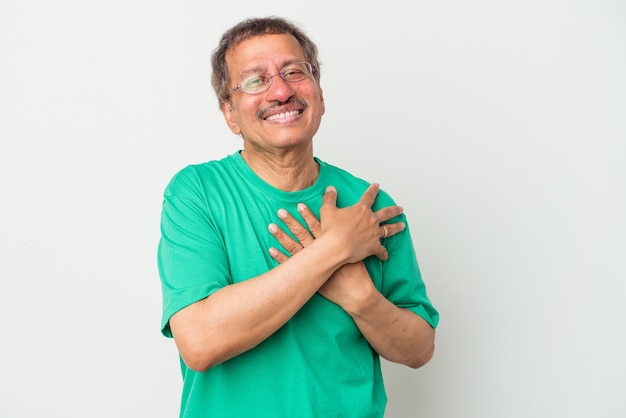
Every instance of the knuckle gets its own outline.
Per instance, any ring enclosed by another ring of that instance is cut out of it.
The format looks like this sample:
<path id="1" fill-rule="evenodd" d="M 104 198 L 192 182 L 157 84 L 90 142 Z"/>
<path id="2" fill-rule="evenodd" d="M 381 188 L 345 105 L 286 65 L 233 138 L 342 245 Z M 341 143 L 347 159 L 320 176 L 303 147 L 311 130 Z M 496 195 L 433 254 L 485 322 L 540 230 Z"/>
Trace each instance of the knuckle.
<path id="1" fill-rule="evenodd" d="M 294 234 L 297 240 L 301 242 L 306 239 L 308 238 L 308 233 L 304 230 L 298 230 L 300 231 L 296 231 Z"/>
<path id="2" fill-rule="evenodd" d="M 290 217 L 290 215 L 286 215 L 282 220 L 285 225 L 290 229 L 293 227 L 294 223 L 293 218 Z"/>
<path id="3" fill-rule="evenodd" d="M 291 241 L 285 245 L 286 250 L 291 254 L 295 254 L 299 249 L 299 244 L 298 244 L 295 242 Z"/>
<path id="4" fill-rule="evenodd" d="M 292 244 L 287 244 L 286 243 L 285 248 L 290 254 L 294 254 L 295 248 L 296 247 Z"/>

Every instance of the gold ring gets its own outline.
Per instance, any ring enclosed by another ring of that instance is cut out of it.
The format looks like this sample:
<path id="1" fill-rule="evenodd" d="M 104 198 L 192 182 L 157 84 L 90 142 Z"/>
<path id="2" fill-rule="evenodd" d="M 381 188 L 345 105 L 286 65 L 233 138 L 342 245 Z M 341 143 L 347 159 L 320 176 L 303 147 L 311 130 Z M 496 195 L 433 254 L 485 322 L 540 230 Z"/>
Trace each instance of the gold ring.
<path id="1" fill-rule="evenodd" d="M 385 226 L 383 225 L 381 225 L 384 231 L 384 234 L 382 238 L 386 238 L 388 233 L 388 232 Z"/>

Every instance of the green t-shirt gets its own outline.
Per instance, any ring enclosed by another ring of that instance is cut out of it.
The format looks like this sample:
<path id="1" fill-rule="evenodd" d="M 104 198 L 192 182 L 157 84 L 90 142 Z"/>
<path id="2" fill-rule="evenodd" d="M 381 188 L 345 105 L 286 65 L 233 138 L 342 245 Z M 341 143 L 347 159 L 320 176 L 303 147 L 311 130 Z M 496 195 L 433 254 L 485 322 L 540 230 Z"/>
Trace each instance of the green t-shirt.
<path id="1" fill-rule="evenodd" d="M 316 294 L 285 325 L 256 347 L 204 372 L 193 371 L 180 361 L 184 382 L 180 417 L 279 418 L 382 417 L 387 400 L 378 355 L 366 341 L 351 318 L 339 306 Z M 316 184 L 298 192 L 285 192 L 272 187 L 256 176 L 238 152 L 220 160 L 186 167 L 174 176 L 164 193 L 158 262 L 163 298 L 162 333 L 170 338 L 169 318 L 179 310 L 210 295 L 222 287 L 260 275 L 278 265 L 267 252 L 271 246 L 280 246 L 266 228 L 272 222 L 282 225 L 276 211 L 282 207 L 301 220 L 295 205 L 305 202 L 317 216 L 325 189 L 330 184 L 338 190 L 337 207 L 350 206 L 358 200 L 369 184 L 338 168 L 318 160 L 320 171 Z M 365 264 L 378 290 L 396 305 L 413 311 L 435 327 L 438 321 L 438 314 L 429 301 L 418 267 L 408 227 L 405 231 L 384 240 L 390 258 L 384 263 L 375 257 L 366 258 Z M 381 190 L 373 210 L 393 204 L 392 199 Z"/>

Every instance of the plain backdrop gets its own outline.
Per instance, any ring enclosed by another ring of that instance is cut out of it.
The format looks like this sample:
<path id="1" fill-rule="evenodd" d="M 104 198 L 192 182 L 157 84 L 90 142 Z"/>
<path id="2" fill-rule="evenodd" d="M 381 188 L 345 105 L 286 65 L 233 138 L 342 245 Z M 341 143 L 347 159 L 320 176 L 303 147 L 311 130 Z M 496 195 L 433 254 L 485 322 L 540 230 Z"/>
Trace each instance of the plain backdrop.
<path id="1" fill-rule="evenodd" d="M 159 335 L 161 298 L 156 259 L 162 191 L 173 174 L 185 165 L 220 158 L 242 147 L 239 139 L 227 130 L 210 85 L 210 54 L 223 31 L 245 17 L 279 15 L 297 22 L 319 45 L 327 112 L 315 141 L 315 155 L 384 187 L 406 210 L 428 292 L 441 314 L 435 359 L 419 370 L 383 363 L 389 398 L 387 417 L 472 418 L 586 417 L 617 418 L 626 417 L 626 267 L 626 180 L 626 4 L 621 1 L 398 1 L 238 2 L 113 0 L 108 2 L 1 0 L 0 11 L 0 418 L 177 417 L 182 382 L 174 342 Z"/>

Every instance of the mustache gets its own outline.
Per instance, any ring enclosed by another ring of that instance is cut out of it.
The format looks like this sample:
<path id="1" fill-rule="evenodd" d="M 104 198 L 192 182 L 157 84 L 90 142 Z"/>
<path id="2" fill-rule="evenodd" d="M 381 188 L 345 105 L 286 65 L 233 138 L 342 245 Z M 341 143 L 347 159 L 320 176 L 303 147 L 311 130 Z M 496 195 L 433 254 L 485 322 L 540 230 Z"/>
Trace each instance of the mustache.
<path id="1" fill-rule="evenodd" d="M 300 105 L 303 109 L 308 107 L 308 103 L 304 100 L 299 98 L 291 98 L 284 102 L 280 102 L 259 110 L 257 113 L 257 117 L 260 119 L 264 119 L 266 114 L 276 108 L 289 104 L 296 104 Z"/>

